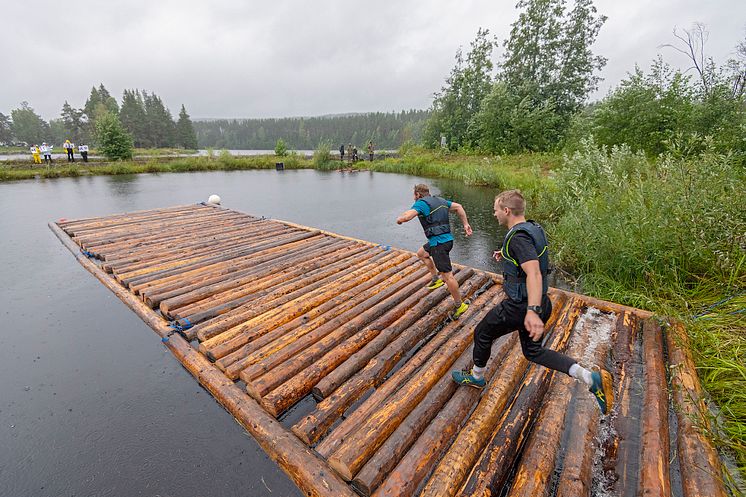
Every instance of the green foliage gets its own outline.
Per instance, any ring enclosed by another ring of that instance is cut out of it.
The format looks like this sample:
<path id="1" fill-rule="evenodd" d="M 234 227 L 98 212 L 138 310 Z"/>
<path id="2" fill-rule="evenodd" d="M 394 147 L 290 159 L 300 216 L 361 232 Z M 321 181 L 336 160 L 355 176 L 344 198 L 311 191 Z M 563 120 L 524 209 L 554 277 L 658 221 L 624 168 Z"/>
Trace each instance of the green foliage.
<path id="1" fill-rule="evenodd" d="M 429 113 L 420 109 L 395 113 L 366 113 L 338 116 L 329 116 L 305 118 L 255 119 L 224 119 L 194 122 L 194 127 L 201 147 L 222 147 L 230 149 L 254 149 L 273 150 L 278 139 L 283 139 L 289 148 L 300 150 L 312 150 L 322 140 L 337 144 L 362 143 L 372 139 L 380 149 L 394 149 L 407 140 L 420 141 L 423 125 Z"/>
<path id="2" fill-rule="evenodd" d="M 11 110 L 12 126 L 11 124 L 12 133 L 17 140 L 26 142 L 30 145 L 39 144 L 45 141 L 49 138 L 49 125 L 29 106 L 28 102 L 23 101 L 20 108 Z"/>
<path id="3" fill-rule="evenodd" d="M 108 160 L 123 160 L 132 158 L 133 148 L 132 138 L 126 131 L 116 115 L 112 113 L 107 113 L 100 116 L 96 122 L 96 137 L 99 145 L 98 149 Z"/>
<path id="4" fill-rule="evenodd" d="M 0 113 L 0 144 L 9 144 L 13 142 L 12 123 L 10 117 Z"/>
<path id="5" fill-rule="evenodd" d="M 137 147 L 146 147 L 150 146 L 151 141 L 147 135 L 147 119 L 143 99 L 139 90 L 131 90 L 125 89 L 123 92 L 122 104 L 119 117 L 124 127 L 133 138 L 134 145 Z"/>
<path id="6" fill-rule="evenodd" d="M 440 92 L 435 95 L 431 111 L 432 113 L 426 124 L 423 136 L 424 143 L 431 148 L 439 146 L 442 134 L 446 136 L 449 149 L 454 150 L 475 144 L 475 136 L 470 131 L 470 123 L 479 110 L 483 100 L 489 92 L 492 79 L 493 64 L 490 58 L 495 42 L 488 38 L 489 31 L 480 28 L 468 54 L 465 61 L 459 48 L 456 55 L 456 64 Z"/>
<path id="7" fill-rule="evenodd" d="M 76 144 L 81 143 L 86 137 L 87 119 L 82 109 L 76 109 L 69 105 L 67 101 L 64 102 L 61 113 L 61 121 L 64 127 L 64 132 L 65 138 L 62 140 L 67 139 Z"/>
<path id="8" fill-rule="evenodd" d="M 315 167 L 323 170 L 336 168 L 337 163 L 332 159 L 331 152 L 331 145 L 329 142 L 321 141 L 314 152 L 312 161 L 314 166 Z"/>
<path id="9" fill-rule="evenodd" d="M 275 153 L 278 157 L 282 157 L 286 156 L 288 152 L 286 143 L 285 142 L 282 138 L 279 138 L 276 143 L 274 148 L 275 152 Z"/>
<path id="10" fill-rule="evenodd" d="M 198 147 L 196 134 L 189 116 L 186 111 L 185 106 L 182 104 L 179 115 L 179 119 L 176 125 L 176 143 L 186 149 L 195 149 Z"/>

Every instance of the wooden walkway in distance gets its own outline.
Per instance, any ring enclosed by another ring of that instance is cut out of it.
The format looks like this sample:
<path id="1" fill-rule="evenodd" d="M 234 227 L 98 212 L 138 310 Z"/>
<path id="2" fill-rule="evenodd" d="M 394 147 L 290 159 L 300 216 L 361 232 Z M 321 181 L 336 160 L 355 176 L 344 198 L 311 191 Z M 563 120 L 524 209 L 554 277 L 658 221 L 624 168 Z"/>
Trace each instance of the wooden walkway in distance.
<path id="1" fill-rule="evenodd" d="M 445 287 L 430 292 L 425 287 L 430 275 L 412 253 L 277 220 L 259 218 L 222 208 L 199 204 L 53 223 L 49 226 L 80 262 L 158 332 L 174 355 L 237 419 L 307 495 L 444 496 L 448 495 L 583 496 L 605 489 L 612 495 L 692 495 L 724 496 L 718 456 L 696 427 L 705 404 L 680 324 L 662 324 L 646 312 L 554 289 L 549 291 L 555 310 L 547 326 L 547 347 L 567 352 L 585 365 L 603 364 L 614 374 L 616 403 L 612 414 L 602 417 L 587 389 L 570 378 L 526 362 L 515 334 L 496 341 L 487 370 L 488 387 L 481 391 L 452 383 L 450 371 L 470 366 L 473 326 L 503 297 L 499 276 L 455 264 L 455 275 L 472 307 L 456 322 L 448 317 L 453 305 Z M 298 404 L 311 395 L 317 402 Z"/>

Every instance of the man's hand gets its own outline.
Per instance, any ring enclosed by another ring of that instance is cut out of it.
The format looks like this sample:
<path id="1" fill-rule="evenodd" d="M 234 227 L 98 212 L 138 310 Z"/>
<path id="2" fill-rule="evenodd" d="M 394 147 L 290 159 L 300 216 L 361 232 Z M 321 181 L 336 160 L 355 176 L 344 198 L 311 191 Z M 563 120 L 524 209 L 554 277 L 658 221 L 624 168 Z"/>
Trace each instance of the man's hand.
<path id="1" fill-rule="evenodd" d="M 403 221 L 401 219 L 397 219 L 396 222 L 399 225 L 403 224 Z"/>
<path id="2" fill-rule="evenodd" d="M 540 341 L 543 335 L 544 331 L 544 324 L 540 317 L 533 311 L 528 310 L 526 314 L 524 321 L 524 325 L 529 333 L 529 335 L 534 342 Z"/>
<path id="3" fill-rule="evenodd" d="M 464 226 L 465 233 L 467 237 L 471 236 L 473 232 L 472 227 L 469 225 L 471 224 L 466 223 Z"/>
<path id="4" fill-rule="evenodd" d="M 499 262 L 503 259 L 503 255 L 501 249 L 500 250 L 494 251 L 493 254 L 493 258 L 498 262 Z"/>

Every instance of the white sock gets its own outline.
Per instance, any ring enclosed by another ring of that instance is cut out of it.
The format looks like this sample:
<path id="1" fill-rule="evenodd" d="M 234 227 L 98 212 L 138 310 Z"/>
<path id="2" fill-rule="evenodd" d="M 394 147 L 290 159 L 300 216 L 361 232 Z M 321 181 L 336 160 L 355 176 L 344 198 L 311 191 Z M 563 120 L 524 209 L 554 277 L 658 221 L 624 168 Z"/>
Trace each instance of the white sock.
<path id="1" fill-rule="evenodd" d="M 480 380 L 484 378 L 484 373 L 486 369 L 486 367 L 479 367 L 475 365 L 472 368 L 471 373 L 472 375 L 475 379 Z"/>
<path id="2" fill-rule="evenodd" d="M 570 367 L 569 371 L 569 375 L 574 378 L 582 381 L 589 386 L 593 385 L 592 384 L 592 374 L 590 370 L 586 369 L 579 365 L 580 364 L 575 363 Z"/>

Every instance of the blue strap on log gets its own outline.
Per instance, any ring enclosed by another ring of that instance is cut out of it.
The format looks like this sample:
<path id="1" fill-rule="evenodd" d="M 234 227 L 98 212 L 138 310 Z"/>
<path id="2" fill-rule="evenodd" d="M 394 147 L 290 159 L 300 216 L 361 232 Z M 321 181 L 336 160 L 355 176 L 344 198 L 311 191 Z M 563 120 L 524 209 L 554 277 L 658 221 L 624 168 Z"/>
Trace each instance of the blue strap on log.
<path id="1" fill-rule="evenodd" d="M 188 318 L 183 318 L 184 324 L 183 325 L 177 320 L 172 321 L 169 325 L 173 330 L 178 331 L 183 331 L 187 330 L 193 326 L 191 322 L 190 322 Z"/>
<path id="2" fill-rule="evenodd" d="M 90 258 L 94 258 L 95 256 L 96 255 L 82 248 L 80 250 L 82 254 Z"/>

